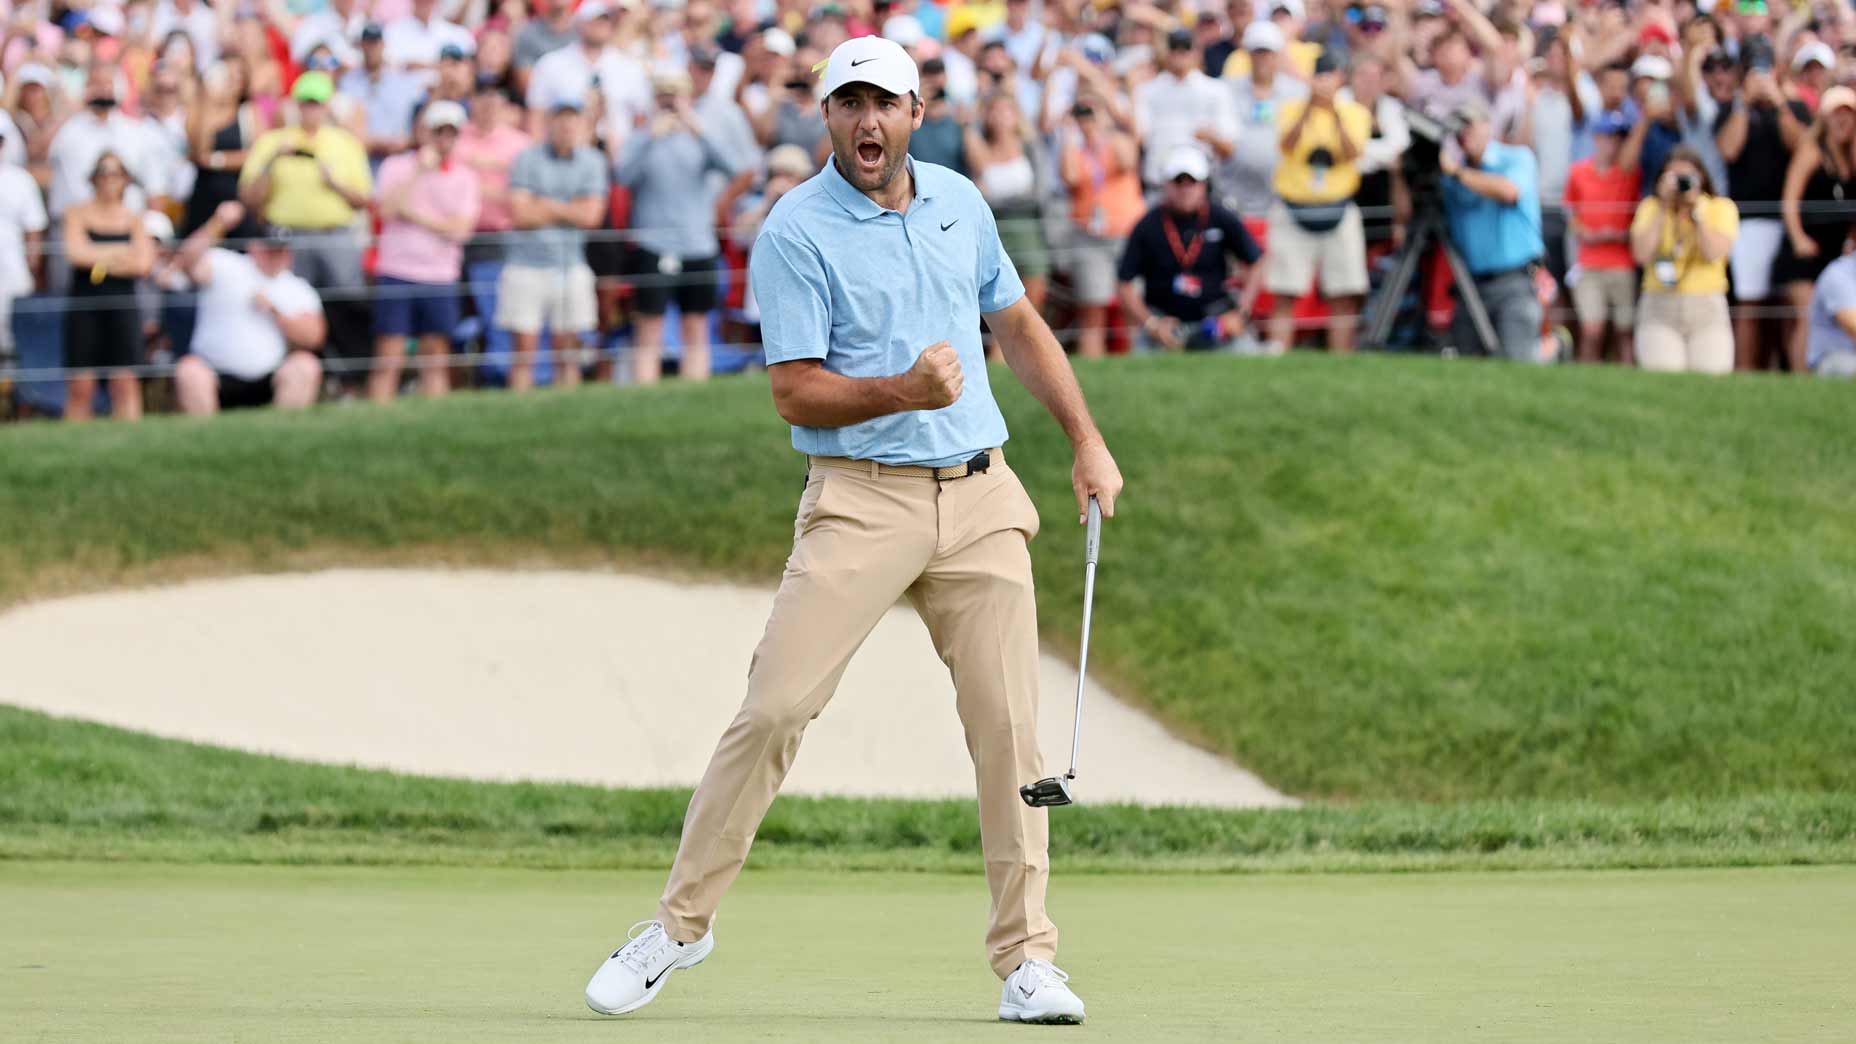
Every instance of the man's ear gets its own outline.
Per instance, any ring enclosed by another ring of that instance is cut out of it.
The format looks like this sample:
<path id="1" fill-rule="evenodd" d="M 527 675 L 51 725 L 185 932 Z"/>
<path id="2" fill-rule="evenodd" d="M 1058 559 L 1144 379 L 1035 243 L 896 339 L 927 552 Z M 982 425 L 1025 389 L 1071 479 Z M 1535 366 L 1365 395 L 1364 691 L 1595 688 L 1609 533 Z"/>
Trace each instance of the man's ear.
<path id="1" fill-rule="evenodd" d="M 919 93 L 911 91 L 912 107 L 912 130 L 919 130 L 922 125 L 925 114 L 925 105 Z"/>

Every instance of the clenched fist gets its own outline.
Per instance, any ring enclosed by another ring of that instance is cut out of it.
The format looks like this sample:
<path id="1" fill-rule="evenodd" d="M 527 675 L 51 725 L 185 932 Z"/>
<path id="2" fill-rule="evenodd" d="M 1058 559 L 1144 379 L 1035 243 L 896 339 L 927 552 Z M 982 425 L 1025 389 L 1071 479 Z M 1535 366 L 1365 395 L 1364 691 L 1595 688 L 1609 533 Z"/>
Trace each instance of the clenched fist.
<path id="1" fill-rule="evenodd" d="M 904 382 L 912 409 L 933 410 L 951 405 L 959 399 L 964 385 L 964 379 L 957 352 L 946 340 L 930 346 L 924 350 L 906 374 Z"/>

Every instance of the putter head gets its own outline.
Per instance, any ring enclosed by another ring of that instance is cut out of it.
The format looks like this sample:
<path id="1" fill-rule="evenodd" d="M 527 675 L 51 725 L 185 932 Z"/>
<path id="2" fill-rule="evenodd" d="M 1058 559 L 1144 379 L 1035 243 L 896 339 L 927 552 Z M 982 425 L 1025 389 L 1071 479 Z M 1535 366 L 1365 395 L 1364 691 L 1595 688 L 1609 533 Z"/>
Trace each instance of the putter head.
<path id="1" fill-rule="evenodd" d="M 1069 784 L 1070 778 L 1066 776 L 1043 779 L 1033 784 L 1021 786 L 1020 793 L 1023 800 L 1030 807 L 1044 807 L 1068 805 L 1073 803 Z"/>

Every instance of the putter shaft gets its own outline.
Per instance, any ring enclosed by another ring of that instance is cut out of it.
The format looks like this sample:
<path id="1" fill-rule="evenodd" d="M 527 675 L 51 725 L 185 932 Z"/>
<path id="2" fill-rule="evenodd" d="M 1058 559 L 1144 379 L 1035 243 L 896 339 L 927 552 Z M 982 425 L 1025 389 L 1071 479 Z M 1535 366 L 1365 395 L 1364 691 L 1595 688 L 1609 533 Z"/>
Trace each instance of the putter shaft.
<path id="1" fill-rule="evenodd" d="M 1066 778 L 1075 779 L 1077 772 L 1077 763 L 1080 746 L 1081 722 L 1090 636 L 1094 582 L 1099 549 L 1101 522 L 1101 512 L 1096 498 L 1092 495 L 1088 500 L 1087 519 L 1085 583 L 1081 639 L 1078 667 L 1078 678 L 1073 726 L 1072 753 Z"/>

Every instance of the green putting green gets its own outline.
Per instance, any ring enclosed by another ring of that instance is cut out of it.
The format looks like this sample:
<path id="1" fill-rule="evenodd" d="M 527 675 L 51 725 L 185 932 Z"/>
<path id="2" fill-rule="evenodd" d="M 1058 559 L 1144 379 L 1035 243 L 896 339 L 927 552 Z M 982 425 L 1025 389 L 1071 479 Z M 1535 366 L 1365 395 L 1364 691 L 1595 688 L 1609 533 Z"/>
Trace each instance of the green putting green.
<path id="1" fill-rule="evenodd" d="M 1062 877 L 1055 882 L 1051 906 L 1067 937 L 1062 959 L 1092 1015 L 1079 1030 L 1010 1027 L 993 1022 L 998 988 L 979 952 L 986 897 L 979 879 L 931 874 L 748 872 L 718 920 L 718 952 L 704 967 L 679 974 L 661 999 L 620 1026 L 590 1014 L 581 1003 L 582 982 L 635 917 L 649 913 L 660 874 L 463 869 L 226 867 L 31 862 L 0 864 L 0 1004 L 9 1041 L 606 1041 L 626 1032 L 682 1041 L 788 1040 L 931 1041 L 1045 1035 L 1104 1040 L 1845 1041 L 1856 1016 L 1847 970 L 1856 964 L 1856 868 L 1424 875 Z"/>

